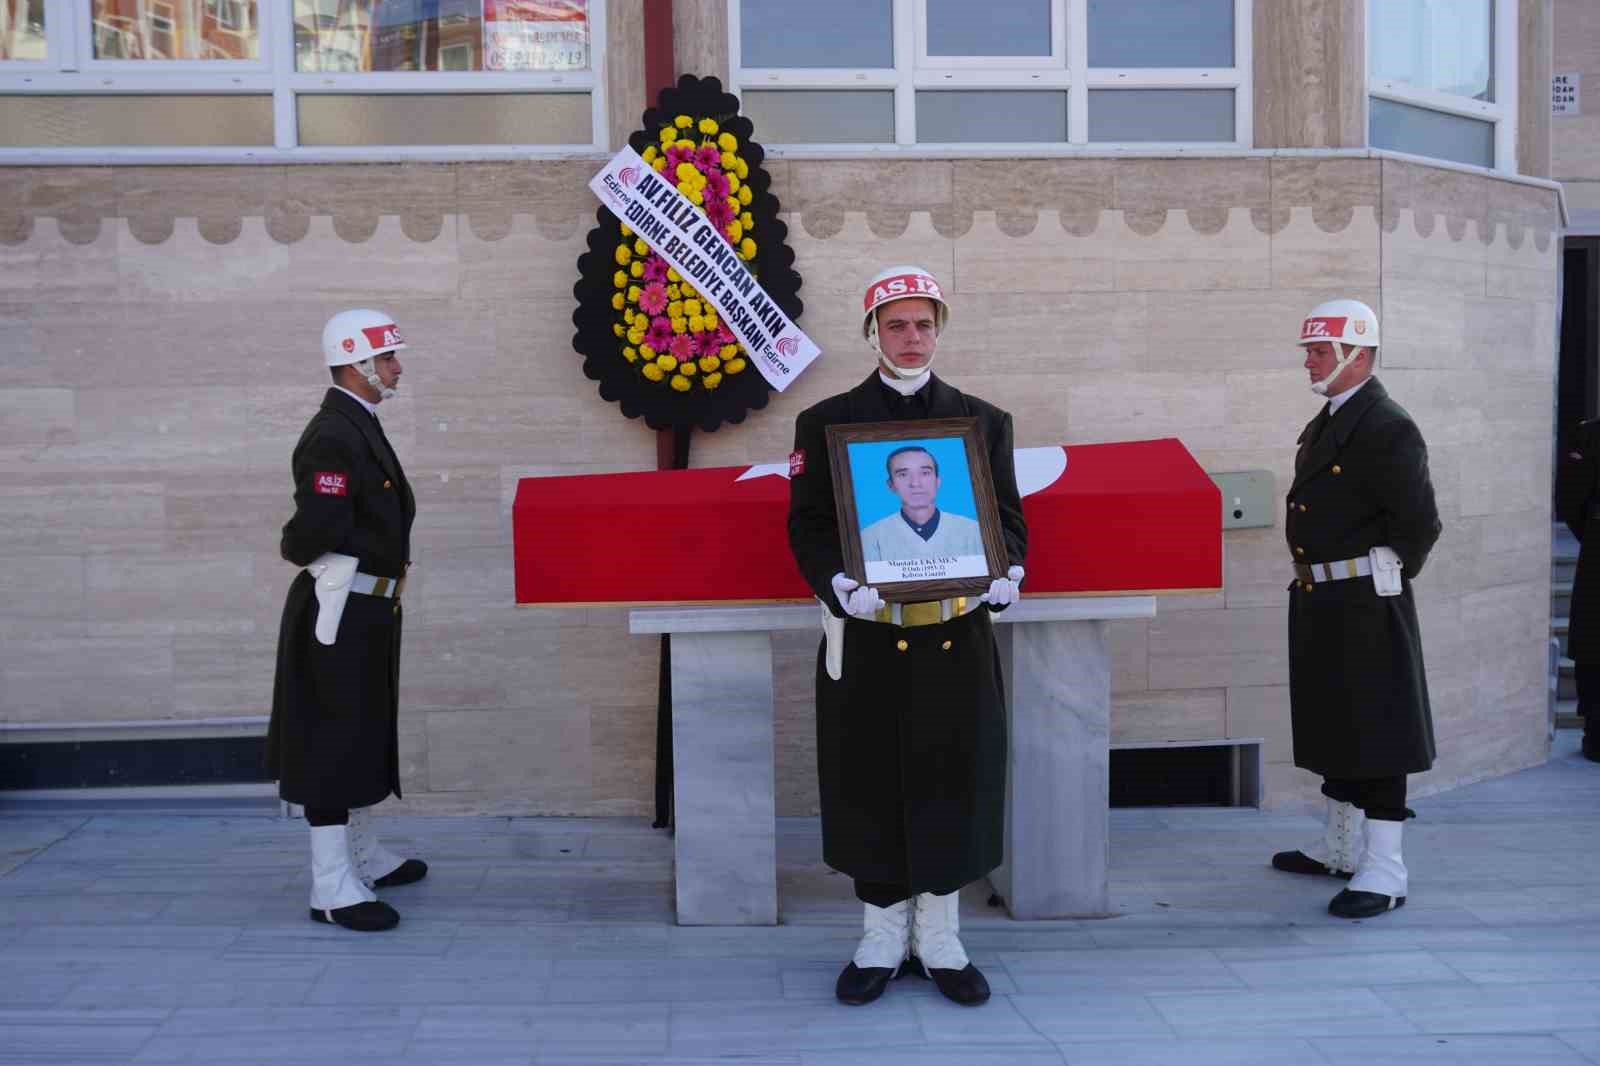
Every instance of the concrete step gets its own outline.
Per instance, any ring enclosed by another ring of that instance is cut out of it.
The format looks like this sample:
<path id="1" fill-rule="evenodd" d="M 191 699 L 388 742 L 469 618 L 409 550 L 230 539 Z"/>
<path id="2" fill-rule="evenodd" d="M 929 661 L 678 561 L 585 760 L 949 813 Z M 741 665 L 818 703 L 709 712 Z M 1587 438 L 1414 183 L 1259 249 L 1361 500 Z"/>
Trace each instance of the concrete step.
<path id="1" fill-rule="evenodd" d="M 1559 585 L 1552 582 L 1551 612 L 1553 617 L 1565 617 L 1570 616 L 1572 589 L 1571 584 Z"/>
<path id="2" fill-rule="evenodd" d="M 1555 725 L 1557 729 L 1583 729 L 1583 719 L 1577 714 L 1577 702 L 1575 698 L 1559 700 L 1556 709 Z"/>
<path id="3" fill-rule="evenodd" d="M 1558 686 L 1557 693 L 1558 701 L 1577 700 L 1577 692 L 1574 661 L 1569 658 L 1562 656 L 1558 661 Z"/>
<path id="4" fill-rule="evenodd" d="M 1569 585 L 1574 581 L 1576 570 L 1576 559 L 1568 560 L 1553 557 L 1551 575 L 1553 584 L 1565 584 Z"/>
<path id="5" fill-rule="evenodd" d="M 1564 657 L 1569 655 L 1568 640 L 1570 619 L 1566 616 L 1552 617 L 1550 631 L 1552 636 L 1558 643 L 1560 655 Z"/>

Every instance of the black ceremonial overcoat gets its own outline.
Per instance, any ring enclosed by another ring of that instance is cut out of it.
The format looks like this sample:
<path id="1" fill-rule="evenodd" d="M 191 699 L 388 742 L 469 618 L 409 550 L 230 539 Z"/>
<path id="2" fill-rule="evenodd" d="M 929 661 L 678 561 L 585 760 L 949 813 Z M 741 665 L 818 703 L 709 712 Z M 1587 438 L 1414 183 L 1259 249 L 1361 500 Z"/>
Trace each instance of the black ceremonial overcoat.
<path id="1" fill-rule="evenodd" d="M 333 645 L 322 645 L 314 634 L 319 608 L 310 574 L 303 569 L 290 586 L 280 624 L 272 715 L 267 744 L 267 768 L 278 779 L 281 799 L 302 805 L 329 808 L 365 807 L 400 793 L 397 722 L 399 665 L 403 615 L 399 600 L 350 592 Z M 409 561 L 409 534 L 415 513 L 414 495 L 377 419 L 349 394 L 330 388 L 292 453 L 295 512 L 283 529 L 280 550 L 285 559 L 303 568 L 328 551 L 355 556 L 361 573 L 399 579 Z"/>
<path id="2" fill-rule="evenodd" d="M 1365 558 L 1376 545 L 1392 547 L 1403 562 L 1401 595 L 1380 598 L 1370 577 L 1292 584 L 1288 620 L 1294 763 L 1324 777 L 1358 779 L 1395 776 L 1428 770 L 1436 753 L 1419 625 L 1412 587 L 1441 531 L 1423 438 L 1413 420 L 1372 378 L 1329 419 L 1325 409 L 1303 431 L 1287 502 L 1286 534 L 1291 557 L 1300 564 Z"/>
<path id="3" fill-rule="evenodd" d="M 817 755 L 825 862 L 853 878 L 943 894 L 985 875 L 1002 862 L 1007 736 L 1002 674 L 988 608 L 943 623 L 909 628 L 851 618 L 846 623 L 841 681 L 828 677 L 819 645 L 816 669 Z M 827 425 L 976 416 L 989 458 L 1009 563 L 1021 566 L 1028 544 L 1014 469 L 1012 416 L 935 378 L 909 399 L 886 387 L 875 372 L 858 387 L 820 402 L 797 416 L 791 492 L 788 532 L 798 567 L 821 601 L 842 618 L 830 581 L 844 566 L 825 435 Z"/>
<path id="4" fill-rule="evenodd" d="M 1567 653 L 1575 662 L 1589 664 L 1600 663 L 1600 527 L 1600 434 L 1600 420 L 1592 420 L 1580 424 L 1564 444 L 1557 465 L 1556 490 L 1556 513 L 1581 543 L 1569 613 Z"/>

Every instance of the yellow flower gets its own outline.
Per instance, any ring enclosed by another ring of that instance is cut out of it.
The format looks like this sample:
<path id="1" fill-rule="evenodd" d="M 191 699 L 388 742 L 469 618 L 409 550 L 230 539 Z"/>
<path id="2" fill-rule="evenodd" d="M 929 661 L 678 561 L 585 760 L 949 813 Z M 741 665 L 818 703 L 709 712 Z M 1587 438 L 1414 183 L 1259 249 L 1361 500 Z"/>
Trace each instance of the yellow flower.
<path id="1" fill-rule="evenodd" d="M 747 162 L 743 158 L 736 159 L 736 175 L 742 179 L 748 179 L 749 173 L 749 167 Z"/>
<path id="2" fill-rule="evenodd" d="M 672 331 L 676 334 L 683 334 L 687 332 L 687 322 L 685 318 L 681 317 L 675 317 L 670 320 Z"/>
<path id="3" fill-rule="evenodd" d="M 640 344 L 639 349 L 641 356 L 648 362 L 653 362 L 657 354 L 653 348 L 647 344 Z"/>
<path id="4" fill-rule="evenodd" d="M 616 246 L 615 255 L 615 260 L 618 265 L 626 265 L 632 260 L 632 251 L 630 247 L 625 244 Z"/>
<path id="5" fill-rule="evenodd" d="M 734 357 L 738 351 L 738 344 L 729 344 L 721 347 L 720 354 L 723 360 L 728 360 Z"/>
<path id="6" fill-rule="evenodd" d="M 751 238 L 744 238 L 740 243 L 739 247 L 742 256 L 747 260 L 754 258 L 757 251 L 757 245 Z"/>
<path id="7" fill-rule="evenodd" d="M 736 195 L 730 195 L 726 201 L 728 207 L 731 213 L 737 214 L 740 210 L 741 205 Z"/>
<path id="8" fill-rule="evenodd" d="M 671 300 L 668 305 L 668 318 L 682 317 L 685 313 L 684 308 L 684 302 L 681 300 Z"/>
<path id="9" fill-rule="evenodd" d="M 753 199 L 749 185 L 741 185 L 736 194 L 737 199 L 741 205 L 750 205 Z"/>
<path id="10" fill-rule="evenodd" d="M 717 145 L 722 151 L 732 153 L 738 148 L 738 142 L 735 136 L 729 132 L 722 132 L 717 139 Z"/>
<path id="11" fill-rule="evenodd" d="M 730 190 L 735 193 L 743 186 L 737 174 L 727 176 Z"/>
<path id="12" fill-rule="evenodd" d="M 630 273 L 632 278 L 641 278 L 644 271 L 644 265 L 642 260 L 636 259 L 630 265 Z"/>
<path id="13" fill-rule="evenodd" d="M 613 283 L 615 288 L 622 288 L 626 286 L 628 277 L 627 273 L 621 270 L 617 270 L 613 276 Z"/>
<path id="14" fill-rule="evenodd" d="M 623 336 L 624 332 L 623 326 L 619 323 L 613 323 L 613 333 L 619 338 Z"/>
<path id="15" fill-rule="evenodd" d="M 629 346 L 623 348 L 623 355 L 630 363 L 638 361 L 639 356 L 637 350 L 633 347 Z"/>
<path id="16" fill-rule="evenodd" d="M 672 371 L 676 369 L 678 365 L 677 359 L 670 354 L 662 353 L 655 360 L 655 364 L 661 369 L 665 371 Z"/>
<path id="17" fill-rule="evenodd" d="M 620 223 L 620 229 L 621 233 L 624 237 L 633 235 L 633 230 L 625 223 Z"/>
<path id="18" fill-rule="evenodd" d="M 631 326 L 633 323 L 637 314 L 633 308 L 629 307 L 630 308 L 625 308 L 623 316 L 624 322 Z"/>
<path id="19" fill-rule="evenodd" d="M 748 211 L 740 214 L 738 219 L 745 230 L 754 230 L 754 222 L 752 214 Z"/>
<path id="20" fill-rule="evenodd" d="M 698 361 L 698 366 L 703 372 L 710 373 L 717 370 L 721 365 L 721 361 L 716 355 L 707 355 L 702 357 Z"/>
<path id="21" fill-rule="evenodd" d="M 657 366 L 653 363 L 646 363 L 642 368 L 643 375 L 648 379 L 654 382 L 659 382 L 665 379 L 665 373 Z"/>
<path id="22" fill-rule="evenodd" d="M 692 182 L 693 176 L 698 174 L 698 170 L 690 163 L 679 163 L 675 169 L 675 173 L 681 182 Z"/>
<path id="23" fill-rule="evenodd" d="M 626 298 L 629 303 L 637 303 L 642 292 L 638 286 L 629 286 L 626 294 Z"/>
<path id="24" fill-rule="evenodd" d="M 685 301 L 683 309 L 684 313 L 692 317 L 701 315 L 703 310 L 700 300 L 695 298 L 690 298 Z"/>
<path id="25" fill-rule="evenodd" d="M 717 330 L 718 324 L 718 317 L 713 311 L 707 311 L 703 317 L 704 325 L 705 330 L 709 332 Z"/>
<path id="26" fill-rule="evenodd" d="M 669 283 L 677 283 L 682 281 L 682 277 L 675 269 L 669 266 L 667 275 Z"/>
<path id="27" fill-rule="evenodd" d="M 696 373 L 697 369 L 696 364 L 692 361 L 681 362 L 678 368 L 678 372 L 685 377 L 691 377 Z"/>
<path id="28" fill-rule="evenodd" d="M 670 385 L 673 390 L 680 392 L 687 392 L 692 387 L 689 379 L 680 375 L 674 375 L 670 381 Z"/>
<path id="29" fill-rule="evenodd" d="M 722 383 L 723 375 L 719 371 L 705 375 L 701 380 L 704 387 L 709 390 L 717 388 Z"/>
<path id="30" fill-rule="evenodd" d="M 737 157 L 730 151 L 721 152 L 720 161 L 721 166 L 725 171 L 736 172 L 737 162 Z"/>
<path id="31" fill-rule="evenodd" d="M 623 292 L 614 293 L 611 301 L 613 309 L 619 311 L 623 309 L 625 302 Z"/>
<path id="32" fill-rule="evenodd" d="M 658 157 L 659 153 L 655 145 L 650 145 L 645 148 L 642 154 L 642 158 L 647 162 L 652 162 Z"/>
<path id="33" fill-rule="evenodd" d="M 633 249 L 636 255 L 644 256 L 649 253 L 649 245 L 641 239 L 635 239 Z"/>
<path id="34" fill-rule="evenodd" d="M 677 138 L 677 134 L 676 130 L 673 126 L 669 125 L 663 127 L 659 132 L 659 140 L 665 145 L 671 145 Z"/>
<path id="35" fill-rule="evenodd" d="M 693 204 L 700 205 L 704 204 L 704 195 L 702 189 L 698 187 L 690 187 L 686 194 Z"/>
<path id="36" fill-rule="evenodd" d="M 693 141 L 685 138 L 676 141 L 672 146 L 682 150 L 692 151 L 695 147 Z"/>
<path id="37" fill-rule="evenodd" d="M 726 362 L 723 369 L 729 374 L 737 374 L 743 371 L 747 364 L 746 360 L 742 357 L 737 357 Z"/>
<path id="38" fill-rule="evenodd" d="M 680 129 L 689 129 L 693 124 L 693 119 L 688 114 L 678 114 L 674 120 L 674 126 Z"/>
<path id="39" fill-rule="evenodd" d="M 693 315 L 688 318 L 689 332 L 694 333 L 699 333 L 705 330 L 704 319 L 698 315 Z"/>
<path id="40" fill-rule="evenodd" d="M 663 158 L 658 158 L 650 165 L 658 172 L 664 172 L 666 164 L 666 160 Z"/>
<path id="41" fill-rule="evenodd" d="M 682 296 L 681 287 L 679 284 L 669 284 L 667 288 L 667 295 L 670 301 L 679 301 Z"/>
<path id="42" fill-rule="evenodd" d="M 743 234 L 743 226 L 737 219 L 729 223 L 727 235 L 730 242 L 735 243 L 739 242 Z"/>
<path id="43" fill-rule="evenodd" d="M 700 120 L 696 127 L 701 134 L 710 135 L 718 134 L 719 128 L 718 123 L 713 119 L 708 117 Z"/>
<path id="44" fill-rule="evenodd" d="M 627 337 L 630 344 L 638 345 L 642 342 L 645 335 L 644 331 L 640 329 L 628 330 Z"/>

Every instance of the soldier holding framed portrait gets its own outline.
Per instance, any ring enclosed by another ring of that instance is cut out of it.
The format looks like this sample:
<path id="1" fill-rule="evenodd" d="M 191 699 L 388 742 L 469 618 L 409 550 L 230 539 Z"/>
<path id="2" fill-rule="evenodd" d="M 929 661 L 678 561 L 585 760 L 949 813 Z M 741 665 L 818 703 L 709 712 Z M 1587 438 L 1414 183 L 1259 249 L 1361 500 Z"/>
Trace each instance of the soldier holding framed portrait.
<path id="1" fill-rule="evenodd" d="M 931 976 L 945 996 L 972 1006 L 989 999 L 989 984 L 968 958 L 959 938 L 958 891 L 1002 862 L 1007 743 L 1002 671 L 989 614 L 1017 600 L 1028 539 L 1013 464 L 1012 416 L 932 375 L 931 365 L 949 310 L 937 281 L 925 269 L 905 265 L 883 271 L 868 284 L 863 303 L 863 335 L 877 355 L 877 367 L 855 388 L 825 400 L 797 416 L 788 530 L 796 563 L 822 604 L 825 634 L 816 669 L 818 764 L 824 850 L 827 865 L 852 877 L 864 910 L 864 938 L 835 985 L 840 1001 L 870 1003 L 903 971 Z M 919 538 L 934 561 L 978 554 L 978 563 L 873 584 L 862 536 L 882 519 L 894 533 L 880 562 L 909 563 Z M 935 539 L 958 531 L 955 517 L 973 521 L 982 529 L 982 553 L 950 551 Z M 959 515 L 948 450 L 962 459 L 960 477 L 974 514 Z M 885 507 L 866 514 L 867 487 L 880 485 Z"/>

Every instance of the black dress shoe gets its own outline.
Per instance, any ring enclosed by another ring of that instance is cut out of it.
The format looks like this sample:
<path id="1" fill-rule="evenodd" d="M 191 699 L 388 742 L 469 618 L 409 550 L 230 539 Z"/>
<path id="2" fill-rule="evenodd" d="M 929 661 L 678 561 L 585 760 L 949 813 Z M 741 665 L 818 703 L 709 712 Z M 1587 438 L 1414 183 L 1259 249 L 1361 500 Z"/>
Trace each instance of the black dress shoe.
<path id="1" fill-rule="evenodd" d="M 966 1006 L 980 1005 L 989 1000 L 991 994 L 990 987 L 985 977 L 971 962 L 962 970 L 928 968 L 927 972 L 943 995 L 954 1002 Z"/>
<path id="2" fill-rule="evenodd" d="M 384 931 L 393 928 L 399 923 L 400 917 L 396 909 L 381 901 L 370 901 L 330 910 L 310 909 L 310 917 L 315 921 L 327 924 L 335 924 L 358 932 Z"/>
<path id="3" fill-rule="evenodd" d="M 1330 915 L 1348 919 L 1363 919 L 1377 916 L 1404 905 L 1406 896 L 1392 897 L 1384 894 L 1362 891 L 1355 891 L 1347 888 L 1338 893 L 1330 902 L 1328 908 Z"/>
<path id="4" fill-rule="evenodd" d="M 852 961 L 842 971 L 836 982 L 836 997 L 842 1002 L 852 1005 L 862 1005 L 872 1002 L 882 995 L 891 979 L 896 976 L 896 969 L 884 967 L 860 968 Z"/>
<path id="5" fill-rule="evenodd" d="M 421 860 L 407 858 L 399 867 L 373 882 L 373 888 L 387 888 L 410 884 L 422 880 L 428 872 L 428 865 Z"/>
<path id="6" fill-rule="evenodd" d="M 1275 853 L 1271 861 L 1272 867 L 1281 871 L 1305 875 L 1328 876 L 1348 880 L 1353 876 L 1353 872 L 1335 870 L 1297 850 Z"/>

